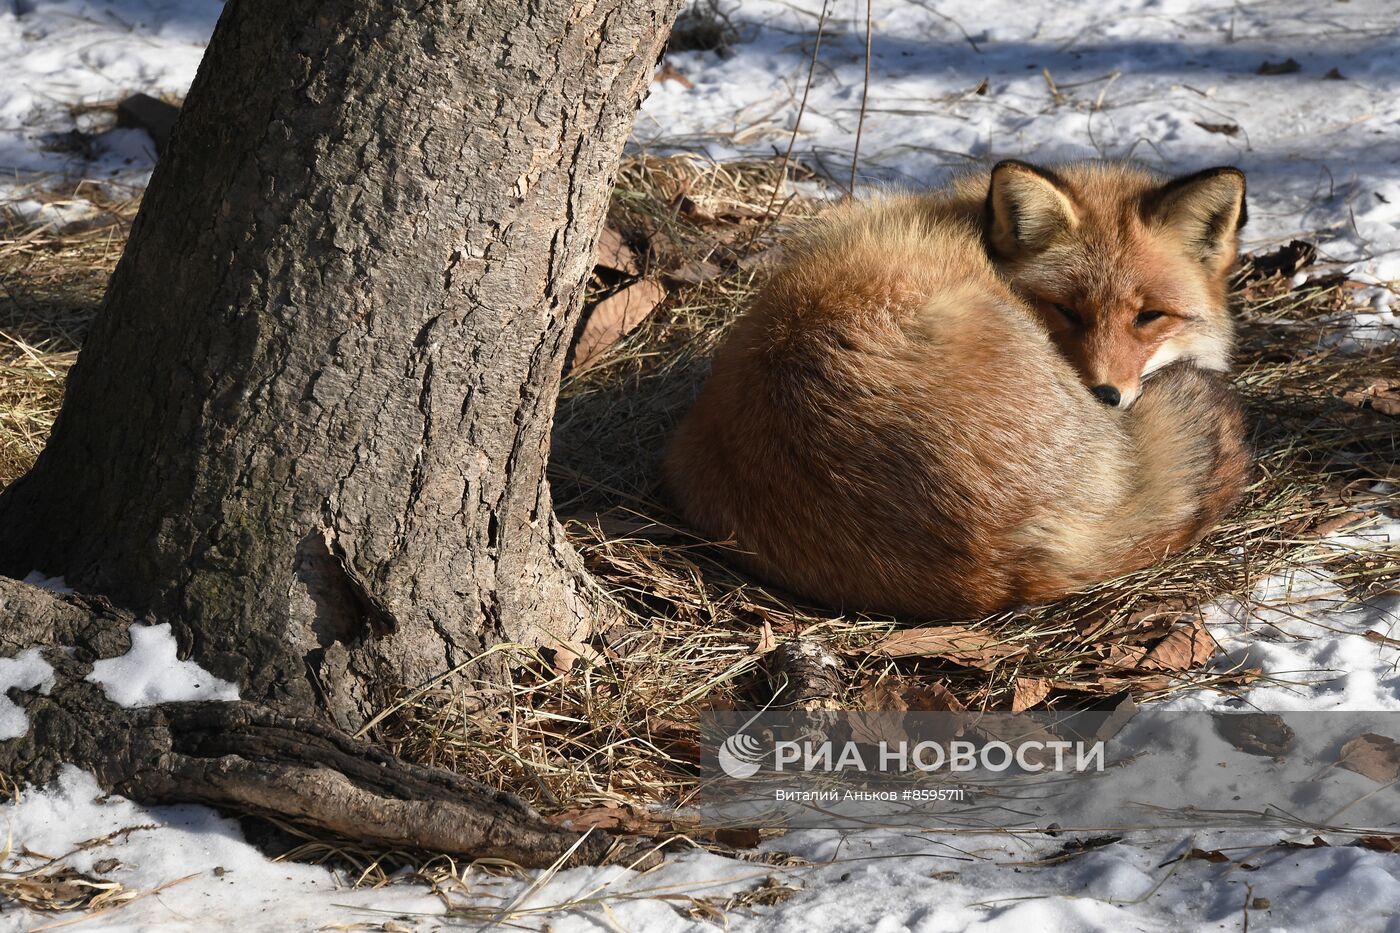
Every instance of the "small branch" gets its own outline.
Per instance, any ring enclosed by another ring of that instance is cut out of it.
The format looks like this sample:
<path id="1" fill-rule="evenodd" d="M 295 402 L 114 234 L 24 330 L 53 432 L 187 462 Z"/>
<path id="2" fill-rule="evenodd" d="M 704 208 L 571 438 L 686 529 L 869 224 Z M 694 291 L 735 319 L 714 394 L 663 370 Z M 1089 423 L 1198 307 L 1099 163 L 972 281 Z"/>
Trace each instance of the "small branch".
<path id="1" fill-rule="evenodd" d="M 828 17 L 830 0 L 823 0 L 823 5 L 818 21 L 813 49 L 806 80 L 792 131 L 780 163 L 778 179 L 764 212 L 764 222 L 756 226 L 749 240 L 750 245 L 755 241 L 760 231 L 768 225 L 779 191 L 786 183 L 788 168 L 795 143 L 806 108 L 810 90 L 812 86 L 822 40 L 824 27 Z"/>
<path id="2" fill-rule="evenodd" d="M 864 82 L 859 116 L 852 156 L 852 162 L 848 195 L 853 198 L 857 178 L 858 162 L 864 120 L 867 112 L 867 105 L 871 74 L 872 28 L 872 0 L 866 0 L 865 59 Z"/>

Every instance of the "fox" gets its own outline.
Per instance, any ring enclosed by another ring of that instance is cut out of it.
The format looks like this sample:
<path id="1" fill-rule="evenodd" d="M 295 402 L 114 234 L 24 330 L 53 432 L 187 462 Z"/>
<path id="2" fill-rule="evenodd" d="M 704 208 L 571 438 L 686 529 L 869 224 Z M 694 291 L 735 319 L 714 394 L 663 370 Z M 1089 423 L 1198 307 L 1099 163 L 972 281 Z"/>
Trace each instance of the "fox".
<path id="1" fill-rule="evenodd" d="M 1151 565 L 1198 542 L 1238 501 L 1253 476 L 1243 405 L 1227 378 L 1235 339 L 1227 286 L 1247 218 L 1245 174 L 1228 166 L 1172 177 L 1132 163 L 1099 161 L 1040 166 L 1009 159 L 938 189 L 834 206 L 796 236 L 719 346 L 706 381 L 673 435 L 662 461 L 662 482 L 686 522 L 715 540 L 731 542 L 740 567 L 800 598 L 838 609 L 921 619 L 974 619 L 1014 607 L 1045 604 L 1104 580 Z"/>

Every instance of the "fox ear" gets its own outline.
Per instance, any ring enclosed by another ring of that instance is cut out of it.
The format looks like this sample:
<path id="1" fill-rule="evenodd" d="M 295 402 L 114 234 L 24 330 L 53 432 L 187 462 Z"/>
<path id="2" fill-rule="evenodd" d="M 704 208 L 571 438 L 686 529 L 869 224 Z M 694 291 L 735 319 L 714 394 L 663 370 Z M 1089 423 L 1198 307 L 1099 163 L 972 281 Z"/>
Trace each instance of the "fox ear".
<path id="1" fill-rule="evenodd" d="M 1171 180 L 1144 200 L 1145 214 L 1150 221 L 1176 229 L 1182 236 L 1190 252 L 1203 263 L 1222 272 L 1235 260 L 1238 247 L 1237 232 L 1247 221 L 1245 176 L 1240 170 L 1230 167 L 1216 167 Z"/>
<path id="2" fill-rule="evenodd" d="M 1004 160 L 992 169 L 986 206 L 986 228 L 989 243 L 998 255 L 1008 259 L 1045 248 L 1061 233 L 1073 229 L 1078 223 L 1077 212 L 1060 179 L 1052 172 L 1015 160 Z"/>

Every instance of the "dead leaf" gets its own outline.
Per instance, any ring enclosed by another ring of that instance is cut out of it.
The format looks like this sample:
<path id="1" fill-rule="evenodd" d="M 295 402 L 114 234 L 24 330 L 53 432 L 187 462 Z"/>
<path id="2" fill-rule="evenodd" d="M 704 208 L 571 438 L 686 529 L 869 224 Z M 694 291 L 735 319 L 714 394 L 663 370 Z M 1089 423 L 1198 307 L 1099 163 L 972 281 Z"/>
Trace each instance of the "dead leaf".
<path id="1" fill-rule="evenodd" d="M 987 669 L 1006 659 L 1023 655 L 1027 650 L 1024 646 L 1008 643 L 994 635 L 960 626 L 930 626 L 899 629 L 892 631 L 873 646 L 869 651 L 889 658 L 910 657 L 943 658 L 965 666 Z"/>
<path id="2" fill-rule="evenodd" d="M 1292 240 L 1288 244 L 1268 253 L 1248 256 L 1243 281 L 1250 281 L 1272 277 L 1277 275 L 1291 277 L 1302 269 L 1312 265 L 1316 261 L 1317 251 L 1313 244 L 1302 240 Z"/>
<path id="3" fill-rule="evenodd" d="M 1179 672 L 1194 669 L 1212 658 L 1218 651 L 1218 645 L 1199 620 L 1195 620 L 1191 623 L 1175 628 L 1164 638 L 1150 649 L 1139 665 L 1142 669 Z"/>
<path id="4" fill-rule="evenodd" d="M 671 62 L 668 61 L 663 63 L 661 68 L 654 77 L 654 83 L 663 83 L 667 81 L 674 81 L 687 89 L 694 89 L 694 84 L 679 71 L 674 66 Z"/>
<path id="5" fill-rule="evenodd" d="M 714 838 L 716 842 L 737 849 L 752 849 L 757 847 L 762 841 L 760 830 L 756 828 L 719 828 L 714 831 Z"/>
<path id="6" fill-rule="evenodd" d="M 1139 667 L 1148 654 L 1148 649 L 1140 645 L 1110 645 L 1108 649 L 1108 653 L 1103 663 L 1104 667 L 1120 669 L 1135 669 Z"/>
<path id="7" fill-rule="evenodd" d="M 866 682 L 860 692 L 859 709 L 850 712 L 851 737 L 853 741 L 874 744 L 885 742 L 891 744 L 908 740 L 904 713 L 909 712 L 964 712 L 967 708 L 945 685 L 936 682 L 920 684 L 894 675 Z M 952 731 L 944 738 L 951 738 L 959 729 L 958 725 L 948 724 Z M 928 722 L 920 722 L 919 726 L 929 726 Z"/>
<path id="8" fill-rule="evenodd" d="M 701 759 L 701 746 L 699 729 L 691 722 L 682 722 L 658 716 L 649 716 L 647 720 L 647 738 L 650 743 L 675 759 L 698 765 Z"/>
<path id="9" fill-rule="evenodd" d="M 1042 702 L 1050 692 L 1050 683 L 1048 679 L 1027 677 L 1016 677 L 1013 688 L 1012 712 L 1022 712 Z"/>
<path id="10" fill-rule="evenodd" d="M 619 272 L 635 276 L 640 272 L 635 253 L 626 243 L 619 232 L 611 227 L 605 227 L 600 235 L 597 247 L 596 265 Z"/>
<path id="11" fill-rule="evenodd" d="M 651 279 L 644 279 L 631 284 L 600 302 L 591 310 L 575 345 L 573 363 L 573 371 L 580 371 L 597 361 L 604 352 L 638 326 L 660 303 L 666 296 L 665 288 Z"/>
<path id="12" fill-rule="evenodd" d="M 1257 74 L 1268 76 L 1284 75 L 1298 72 L 1302 67 L 1299 62 L 1290 57 L 1281 62 L 1263 62 L 1257 70 Z"/>
<path id="13" fill-rule="evenodd" d="M 1011 713 L 979 712 L 966 717 L 966 730 L 972 738 L 1005 743 L 1017 749 L 1017 756 L 1029 762 L 1045 765 L 1055 762 L 1057 755 L 1053 744 L 1066 738 L 1056 731 L 1051 731 L 1039 717 Z"/>
<path id="14" fill-rule="evenodd" d="M 1198 121 L 1194 121 L 1197 126 L 1209 132 L 1233 137 L 1238 135 L 1240 131 L 1239 125 L 1231 123 L 1214 123 Z"/>
<path id="15" fill-rule="evenodd" d="M 1400 647 L 1400 639 L 1393 638 L 1376 631 L 1369 630 L 1362 635 L 1366 639 L 1381 644 L 1394 647 Z"/>
<path id="16" fill-rule="evenodd" d="M 581 642 L 566 640 L 561 640 L 547 646 L 553 652 L 552 666 L 557 673 L 563 674 L 571 670 L 581 658 L 594 665 L 602 661 L 602 657 L 598 651 L 592 647 Z"/>
<path id="17" fill-rule="evenodd" d="M 1325 80 L 1346 80 L 1345 76 L 1340 72 L 1338 68 L 1334 67 L 1323 76 Z"/>
<path id="18" fill-rule="evenodd" d="M 1186 854 L 1182 856 L 1180 860 L 1199 860 L 1217 864 L 1231 861 L 1228 856 L 1218 850 L 1205 850 L 1198 848 L 1192 848 Z"/>
<path id="19" fill-rule="evenodd" d="M 859 709 L 851 711 L 849 719 L 851 741 L 875 745 L 880 743 L 895 744 L 907 741 L 908 735 L 904 728 L 903 713 L 909 708 L 895 678 L 886 678 L 867 682 L 860 692 Z"/>
<path id="20" fill-rule="evenodd" d="M 1173 678 L 1165 674 L 1149 676 L 1138 674 L 1134 676 L 1123 676 L 1119 677 L 1103 676 L 1097 679 L 1096 686 L 1087 692 L 1109 695 L 1129 690 L 1139 695 L 1167 690 L 1173 683 Z"/>
<path id="21" fill-rule="evenodd" d="M 1364 512 L 1351 512 L 1336 516 L 1318 525 L 1312 533 L 1318 537 L 1325 537 L 1351 525 L 1367 519 L 1375 517 L 1376 513 L 1372 511 Z"/>
<path id="22" fill-rule="evenodd" d="M 1380 783 L 1388 783 L 1400 776 L 1400 743 L 1389 737 L 1371 733 L 1365 733 L 1352 739 L 1342 746 L 1339 761 L 1340 766 Z"/>
<path id="23" fill-rule="evenodd" d="M 763 620 L 758 643 L 755 649 L 755 655 L 764 655 L 776 649 L 777 645 L 777 641 L 771 625 L 767 620 Z"/>
<path id="24" fill-rule="evenodd" d="M 711 262 L 704 260 L 687 262 L 675 269 L 664 273 L 667 278 L 682 284 L 696 285 L 709 281 L 722 273 L 720 267 Z"/>
<path id="25" fill-rule="evenodd" d="M 1400 836 L 1368 835 L 1359 838 L 1353 845 L 1374 851 L 1389 853 L 1400 852 Z"/>
<path id="26" fill-rule="evenodd" d="M 1363 389 L 1345 392 L 1342 399 L 1360 407 L 1366 407 L 1385 415 L 1395 417 L 1400 415 L 1400 385 L 1389 380 L 1381 379 Z"/>
<path id="27" fill-rule="evenodd" d="M 1221 713 L 1213 716 L 1215 732 L 1237 749 L 1248 754 L 1264 757 L 1276 757 L 1286 754 L 1291 748 L 1296 734 L 1279 715 L 1264 713 Z"/>
<path id="28" fill-rule="evenodd" d="M 929 683 L 918 685 L 910 685 L 903 690 L 903 696 L 908 709 L 918 711 L 949 712 L 964 712 L 966 707 L 947 687 L 940 683 Z"/>

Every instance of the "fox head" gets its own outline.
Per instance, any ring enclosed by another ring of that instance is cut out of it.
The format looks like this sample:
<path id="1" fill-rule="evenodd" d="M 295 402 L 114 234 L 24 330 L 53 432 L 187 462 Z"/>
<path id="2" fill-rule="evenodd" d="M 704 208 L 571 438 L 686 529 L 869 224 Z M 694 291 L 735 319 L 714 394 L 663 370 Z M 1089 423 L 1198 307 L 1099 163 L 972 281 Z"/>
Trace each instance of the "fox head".
<path id="1" fill-rule="evenodd" d="M 1121 163 L 1077 163 L 1047 169 L 1005 160 L 992 169 L 985 200 L 985 230 L 989 254 L 1010 283 L 1043 320 L 1053 340 L 1089 388 L 1105 404 L 1126 408 L 1138 398 L 1144 377 L 1177 360 L 1191 360 L 1205 369 L 1227 369 L 1234 335 L 1227 307 L 1227 279 L 1238 252 L 1238 231 L 1246 221 L 1245 176 L 1235 168 L 1221 167 L 1169 179 L 1139 167 Z"/>

